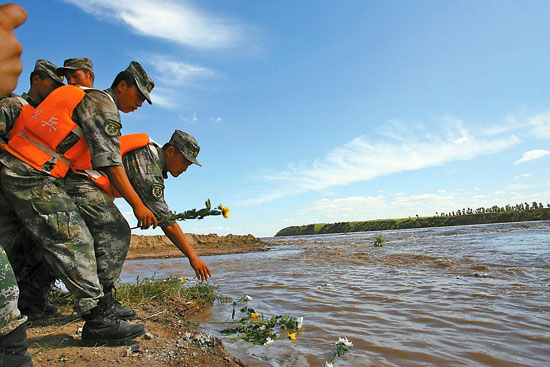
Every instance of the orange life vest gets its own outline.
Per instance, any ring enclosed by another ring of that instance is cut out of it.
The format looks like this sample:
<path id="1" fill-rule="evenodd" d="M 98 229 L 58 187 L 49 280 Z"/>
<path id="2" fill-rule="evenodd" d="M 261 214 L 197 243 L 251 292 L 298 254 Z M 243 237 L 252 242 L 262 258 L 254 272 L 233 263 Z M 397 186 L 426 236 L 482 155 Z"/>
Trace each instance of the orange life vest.
<path id="1" fill-rule="evenodd" d="M 51 162 L 53 166 L 49 173 L 52 177 L 64 177 L 73 161 L 89 150 L 84 138 L 82 129 L 72 120 L 73 111 L 86 93 L 79 87 L 67 85 L 56 89 L 41 103 L 35 108 L 29 105 L 22 106 L 19 116 L 16 121 L 13 128 L 8 134 L 8 144 L 1 144 L 1 147 L 39 171 L 47 162 Z M 72 147 L 62 154 L 55 152 L 58 146 L 71 132 L 79 136 L 79 140 Z"/>
<path id="2" fill-rule="evenodd" d="M 108 178 L 104 173 L 92 169 L 91 156 L 88 149 L 82 156 L 76 159 L 71 167 L 75 173 L 81 174 L 86 176 L 102 189 L 110 195 L 114 197 L 121 197 L 120 193 L 112 186 Z M 143 133 L 139 133 L 137 134 L 133 134 L 123 135 L 119 137 L 120 140 L 121 156 L 136 149 L 144 147 L 151 141 L 147 134 Z"/>

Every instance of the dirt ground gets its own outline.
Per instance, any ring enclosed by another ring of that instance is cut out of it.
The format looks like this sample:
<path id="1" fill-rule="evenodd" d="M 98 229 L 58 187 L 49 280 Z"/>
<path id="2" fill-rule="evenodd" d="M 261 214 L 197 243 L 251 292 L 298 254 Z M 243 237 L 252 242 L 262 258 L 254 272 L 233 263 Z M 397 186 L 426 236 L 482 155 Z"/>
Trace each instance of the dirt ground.
<path id="1" fill-rule="evenodd" d="M 201 308 L 192 301 L 178 308 L 178 315 L 174 315 L 151 304 L 136 308 L 139 322 L 145 323 L 148 333 L 144 336 L 118 346 L 109 346 L 87 347 L 81 345 L 81 331 L 84 321 L 70 310 L 63 311 L 52 318 L 32 320 L 27 330 L 29 349 L 36 367 L 64 366 L 77 367 L 91 367 L 114 366 L 128 367 L 201 366 L 215 367 L 246 366 L 243 362 L 227 353 L 220 339 L 198 331 L 186 321 L 185 317 L 200 312 Z M 225 254 L 267 250 L 267 244 L 250 235 L 246 236 L 187 235 L 188 240 L 199 255 Z M 143 236 L 133 235 L 128 259 L 183 256 L 171 243 L 165 236 Z"/>
<path id="2" fill-rule="evenodd" d="M 37 367 L 55 366 L 88 367 L 113 366 L 129 367 L 194 366 L 246 366 L 243 362 L 233 357 L 226 352 L 220 339 L 210 335 L 199 332 L 189 327 L 185 321 L 164 312 L 159 313 L 157 308 L 148 309 L 136 309 L 138 316 L 137 322 L 145 323 L 148 333 L 144 336 L 119 346 L 110 346 L 88 347 L 82 346 L 80 341 L 81 331 L 84 321 L 74 314 L 66 313 L 47 320 L 34 320 L 27 330 L 29 350 Z M 182 314 L 189 315 L 201 311 L 195 306 L 191 304 L 181 310 Z"/>
<path id="3" fill-rule="evenodd" d="M 192 234 L 185 234 L 186 238 L 189 243 L 195 250 L 199 256 L 241 253 L 257 251 L 264 251 L 268 250 L 268 244 L 251 235 L 235 235 L 219 236 L 215 234 L 204 235 Z M 150 236 L 136 235 L 132 235 L 130 248 L 126 259 L 150 258 L 177 257 L 184 256 L 169 240 L 166 236 L 160 235 Z"/>

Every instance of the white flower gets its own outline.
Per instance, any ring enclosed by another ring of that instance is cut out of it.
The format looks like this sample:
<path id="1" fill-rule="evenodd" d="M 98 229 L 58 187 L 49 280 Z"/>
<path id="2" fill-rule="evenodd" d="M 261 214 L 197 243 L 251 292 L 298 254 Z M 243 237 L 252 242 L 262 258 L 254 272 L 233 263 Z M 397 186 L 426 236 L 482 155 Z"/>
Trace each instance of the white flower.
<path id="1" fill-rule="evenodd" d="M 333 367 L 333 364 L 330 362 L 325 362 L 325 367 Z"/>
<path id="2" fill-rule="evenodd" d="M 353 346 L 352 342 L 351 342 L 345 337 L 339 337 L 338 341 L 335 343 L 336 345 L 341 344 L 345 345 L 349 347 Z"/>
<path id="3" fill-rule="evenodd" d="M 305 318 L 301 317 L 297 317 L 296 322 L 297 320 L 297 329 L 300 329 L 301 328 L 303 324 L 303 319 Z"/>
<path id="4" fill-rule="evenodd" d="M 269 337 L 265 340 L 267 341 L 262 345 L 266 346 L 271 344 L 275 341 Z"/>
<path id="5" fill-rule="evenodd" d="M 247 295 L 244 297 L 244 300 L 248 302 L 252 300 L 253 298 L 251 296 Z"/>

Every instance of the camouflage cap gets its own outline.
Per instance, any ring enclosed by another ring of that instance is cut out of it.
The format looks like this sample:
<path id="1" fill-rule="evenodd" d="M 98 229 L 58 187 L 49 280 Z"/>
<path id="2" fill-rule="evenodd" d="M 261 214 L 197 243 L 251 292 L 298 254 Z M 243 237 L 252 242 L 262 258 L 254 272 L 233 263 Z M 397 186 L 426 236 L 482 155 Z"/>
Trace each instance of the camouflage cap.
<path id="1" fill-rule="evenodd" d="M 60 76 L 56 74 L 56 72 L 57 66 L 52 63 L 48 61 L 43 59 L 36 60 L 35 67 L 33 71 L 34 72 L 42 72 L 55 81 L 60 84 L 63 84 L 63 76 Z"/>
<path id="2" fill-rule="evenodd" d="M 76 70 L 93 71 L 93 65 L 92 61 L 88 58 L 71 58 L 64 61 L 64 66 L 57 68 L 56 74 L 60 75 L 64 75 L 65 71 L 70 70 Z"/>
<path id="3" fill-rule="evenodd" d="M 200 150 L 200 148 L 196 140 L 190 135 L 180 130 L 176 130 L 173 134 L 169 142 L 169 144 L 173 146 L 180 151 L 187 160 L 191 162 L 200 166 L 202 165 L 196 159 Z"/>
<path id="4" fill-rule="evenodd" d="M 131 75 L 134 79 L 139 90 L 147 100 L 149 104 L 152 104 L 150 94 L 149 94 L 154 87 L 154 83 L 152 79 L 148 75 L 142 66 L 136 61 L 132 61 L 128 67 L 125 71 Z"/>

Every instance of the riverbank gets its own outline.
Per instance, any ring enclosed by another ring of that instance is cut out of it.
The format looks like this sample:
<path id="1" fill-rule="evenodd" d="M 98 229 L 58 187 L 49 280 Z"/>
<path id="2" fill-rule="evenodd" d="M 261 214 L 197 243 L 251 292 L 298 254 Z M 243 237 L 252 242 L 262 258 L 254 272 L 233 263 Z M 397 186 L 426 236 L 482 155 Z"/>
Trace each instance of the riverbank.
<path id="1" fill-rule="evenodd" d="M 214 287 L 204 284 L 189 285 L 193 280 L 168 279 L 155 281 L 149 280 L 136 285 L 123 284 L 118 287 L 117 298 L 124 305 L 135 309 L 138 315 L 138 321 L 145 324 L 149 334 L 119 346 L 83 347 L 80 342 L 83 320 L 72 311 L 73 303 L 71 299 L 57 298 L 49 298 L 58 308 L 58 314 L 53 318 L 32 320 L 28 332 L 29 350 L 37 367 L 59 367 L 63 366 L 94 367 L 109 366 L 132 367 L 159 367 L 170 366 L 209 367 L 213 366 L 224 367 L 246 366 L 243 362 L 227 353 L 220 339 L 196 330 L 187 318 L 210 307 L 215 300 Z M 200 256 L 241 253 L 268 250 L 268 244 L 251 235 L 235 235 L 219 236 L 215 234 L 206 235 L 186 234 L 186 238 Z M 184 256 L 165 236 L 159 235 L 154 236 L 132 235 L 130 248 L 126 259 L 166 258 Z M 180 292 L 180 288 L 186 292 Z"/>
<path id="2" fill-rule="evenodd" d="M 200 366 L 209 367 L 214 366 L 225 367 L 246 366 L 243 362 L 227 353 L 220 339 L 198 331 L 185 319 L 212 305 L 217 296 L 215 287 L 204 284 L 189 285 L 190 281 L 183 279 L 166 279 L 162 280 L 146 280 L 136 285 L 122 285 L 118 287 L 117 297 L 124 305 L 134 308 L 139 316 L 137 322 L 145 323 L 147 330 L 147 335 L 118 346 L 107 346 L 85 347 L 81 345 L 81 334 L 84 321 L 71 311 L 72 302 L 62 298 L 52 299 L 59 312 L 54 318 L 34 320 L 28 330 L 29 351 L 32 355 L 35 366 L 59 367 L 64 366 L 93 367 L 112 366 L 129 367 Z"/>
<path id="3" fill-rule="evenodd" d="M 219 236 L 216 234 L 203 235 L 186 233 L 185 235 L 188 242 L 195 250 L 199 256 L 203 256 L 264 251 L 269 249 L 267 243 L 251 235 L 233 235 Z M 166 236 L 162 235 L 147 236 L 143 235 L 132 235 L 127 260 L 153 258 L 181 257 L 184 256 L 170 241 Z"/>
<path id="4" fill-rule="evenodd" d="M 404 229 L 438 227 L 455 226 L 481 224 L 507 223 L 529 221 L 550 220 L 550 208 L 539 208 L 535 209 L 517 210 L 505 210 L 497 212 L 491 212 L 456 215 L 445 215 L 429 217 L 417 217 L 393 219 L 382 219 L 366 221 L 342 222 L 326 224 L 322 223 L 313 224 L 298 226 L 292 226 L 281 229 L 275 236 L 286 236 L 320 234 L 358 232 Z"/>

